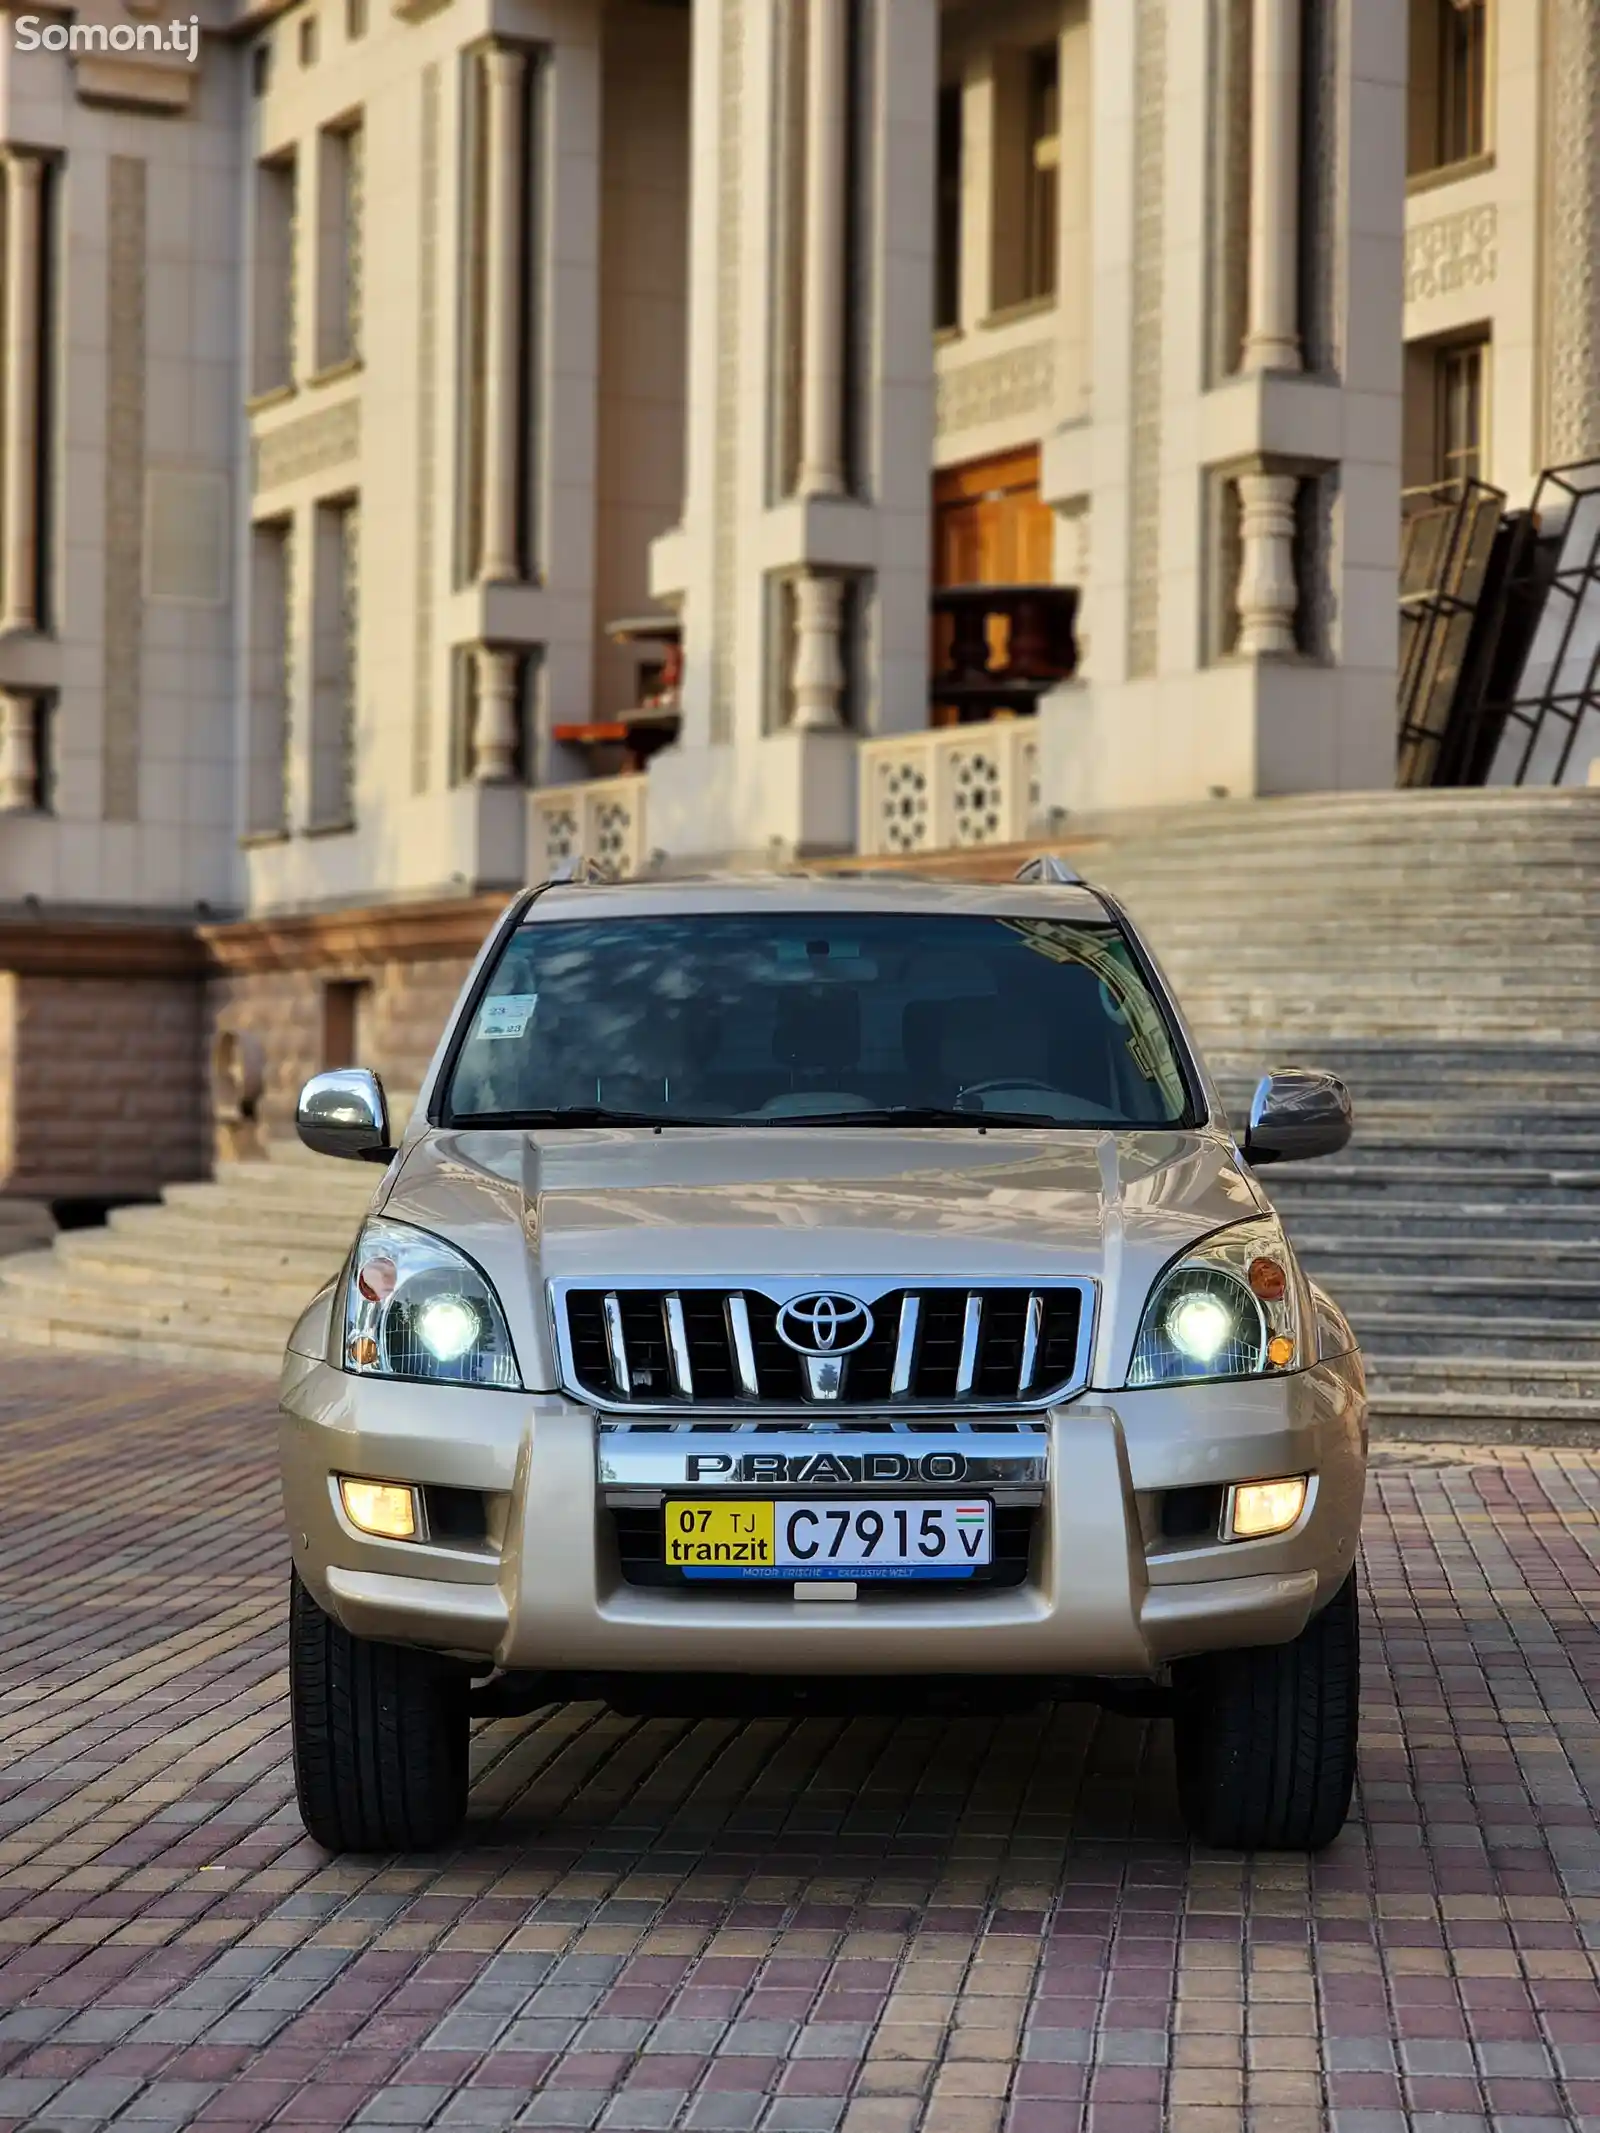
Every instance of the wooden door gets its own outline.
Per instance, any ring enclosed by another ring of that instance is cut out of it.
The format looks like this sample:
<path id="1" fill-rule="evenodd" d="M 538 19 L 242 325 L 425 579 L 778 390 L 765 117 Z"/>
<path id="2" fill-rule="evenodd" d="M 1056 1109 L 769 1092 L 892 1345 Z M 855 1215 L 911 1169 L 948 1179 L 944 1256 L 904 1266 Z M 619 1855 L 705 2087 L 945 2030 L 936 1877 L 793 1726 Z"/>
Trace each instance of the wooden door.
<path id="1" fill-rule="evenodd" d="M 1040 500 L 1040 451 L 1035 446 L 949 467 L 935 475 L 933 587 L 979 584 L 1048 584 L 1054 582 L 1054 515 Z M 1003 665 L 1007 624 L 997 617 L 990 623 L 991 661 Z M 942 669 L 948 657 L 950 624 L 938 624 L 933 648 L 934 672 Z M 945 706 L 935 706 L 932 722 L 943 725 L 955 716 Z"/>

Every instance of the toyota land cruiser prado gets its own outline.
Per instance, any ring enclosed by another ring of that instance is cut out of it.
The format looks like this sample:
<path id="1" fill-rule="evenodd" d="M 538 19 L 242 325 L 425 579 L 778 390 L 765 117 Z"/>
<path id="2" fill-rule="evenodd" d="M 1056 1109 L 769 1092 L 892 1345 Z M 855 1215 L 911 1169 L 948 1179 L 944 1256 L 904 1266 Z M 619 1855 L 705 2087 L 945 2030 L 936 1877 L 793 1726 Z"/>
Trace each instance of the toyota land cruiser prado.
<path id="1" fill-rule="evenodd" d="M 600 1695 L 624 1710 L 813 1707 L 843 1698 L 1094 1697 L 1172 1714 L 1182 1803 L 1195 1835 L 1214 1846 L 1319 1847 L 1346 1817 L 1357 1745 L 1355 1561 L 1367 1446 L 1362 1366 L 1346 1319 L 1306 1278 L 1256 1177 L 1261 1165 L 1342 1147 L 1351 1115 L 1341 1084 L 1304 1067 L 1266 1078 L 1239 1145 L 1152 957 L 1114 900 L 1045 862 L 1010 886 L 935 884 L 889 875 L 550 885 L 517 898 L 479 956 L 397 1147 L 373 1075 L 321 1074 L 302 1092 L 298 1128 L 310 1147 L 387 1164 L 347 1263 L 292 1332 L 281 1384 L 283 1490 L 293 1552 L 292 1710 L 299 1797 L 308 1829 L 330 1849 L 414 1847 L 445 1840 L 465 1815 L 470 1718 Z"/>

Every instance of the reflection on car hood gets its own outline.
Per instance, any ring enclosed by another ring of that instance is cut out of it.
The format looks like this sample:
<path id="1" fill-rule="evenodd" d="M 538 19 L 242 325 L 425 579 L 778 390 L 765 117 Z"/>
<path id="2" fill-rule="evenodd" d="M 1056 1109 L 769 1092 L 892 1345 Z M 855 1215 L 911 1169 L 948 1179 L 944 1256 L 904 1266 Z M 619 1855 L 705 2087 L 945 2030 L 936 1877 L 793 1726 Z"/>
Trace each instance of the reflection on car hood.
<path id="1" fill-rule="evenodd" d="M 1160 1269 L 1193 1239 L 1257 1213 L 1264 1204 L 1226 1135 L 1215 1131 L 1083 1132 L 849 1129 L 472 1131 L 430 1131 L 409 1148 L 385 1201 L 384 1213 L 447 1237 L 478 1260 L 500 1291 L 530 1386 L 555 1383 L 543 1284 L 549 1278 L 710 1286 L 798 1279 L 848 1287 L 849 1279 L 948 1277 L 999 1282 L 1082 1275 L 1101 1285 L 1096 1381 L 1130 1352 L 1143 1299 Z"/>

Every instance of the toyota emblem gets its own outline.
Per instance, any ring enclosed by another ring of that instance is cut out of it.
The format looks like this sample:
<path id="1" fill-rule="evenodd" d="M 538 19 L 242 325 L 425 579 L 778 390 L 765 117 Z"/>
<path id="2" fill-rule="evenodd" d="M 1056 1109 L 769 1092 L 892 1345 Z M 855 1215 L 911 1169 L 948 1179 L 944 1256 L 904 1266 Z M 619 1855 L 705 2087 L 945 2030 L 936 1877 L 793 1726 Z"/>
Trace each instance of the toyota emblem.
<path id="1" fill-rule="evenodd" d="M 802 1295 L 784 1304 L 777 1313 L 776 1329 L 780 1340 L 803 1357 L 839 1357 L 858 1349 L 868 1341 L 873 1331 L 873 1317 L 865 1304 L 855 1298 L 839 1294 L 819 1293 Z"/>

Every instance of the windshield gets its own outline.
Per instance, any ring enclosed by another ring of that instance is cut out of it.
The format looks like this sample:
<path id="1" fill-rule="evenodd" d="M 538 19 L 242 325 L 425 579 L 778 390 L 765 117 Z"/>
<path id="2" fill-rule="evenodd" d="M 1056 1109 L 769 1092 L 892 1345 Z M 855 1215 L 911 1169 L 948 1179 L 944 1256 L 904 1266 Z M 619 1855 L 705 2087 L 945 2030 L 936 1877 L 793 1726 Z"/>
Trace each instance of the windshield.
<path id="1" fill-rule="evenodd" d="M 449 1080 L 445 1122 L 517 1125 L 622 1122 L 707 1125 L 968 1124 L 1003 1122 L 1095 1128 L 1185 1124 L 1189 1101 L 1174 1039 L 1120 931 L 1108 924 L 960 915 L 775 913 L 525 923 L 508 939 L 475 1011 Z"/>

